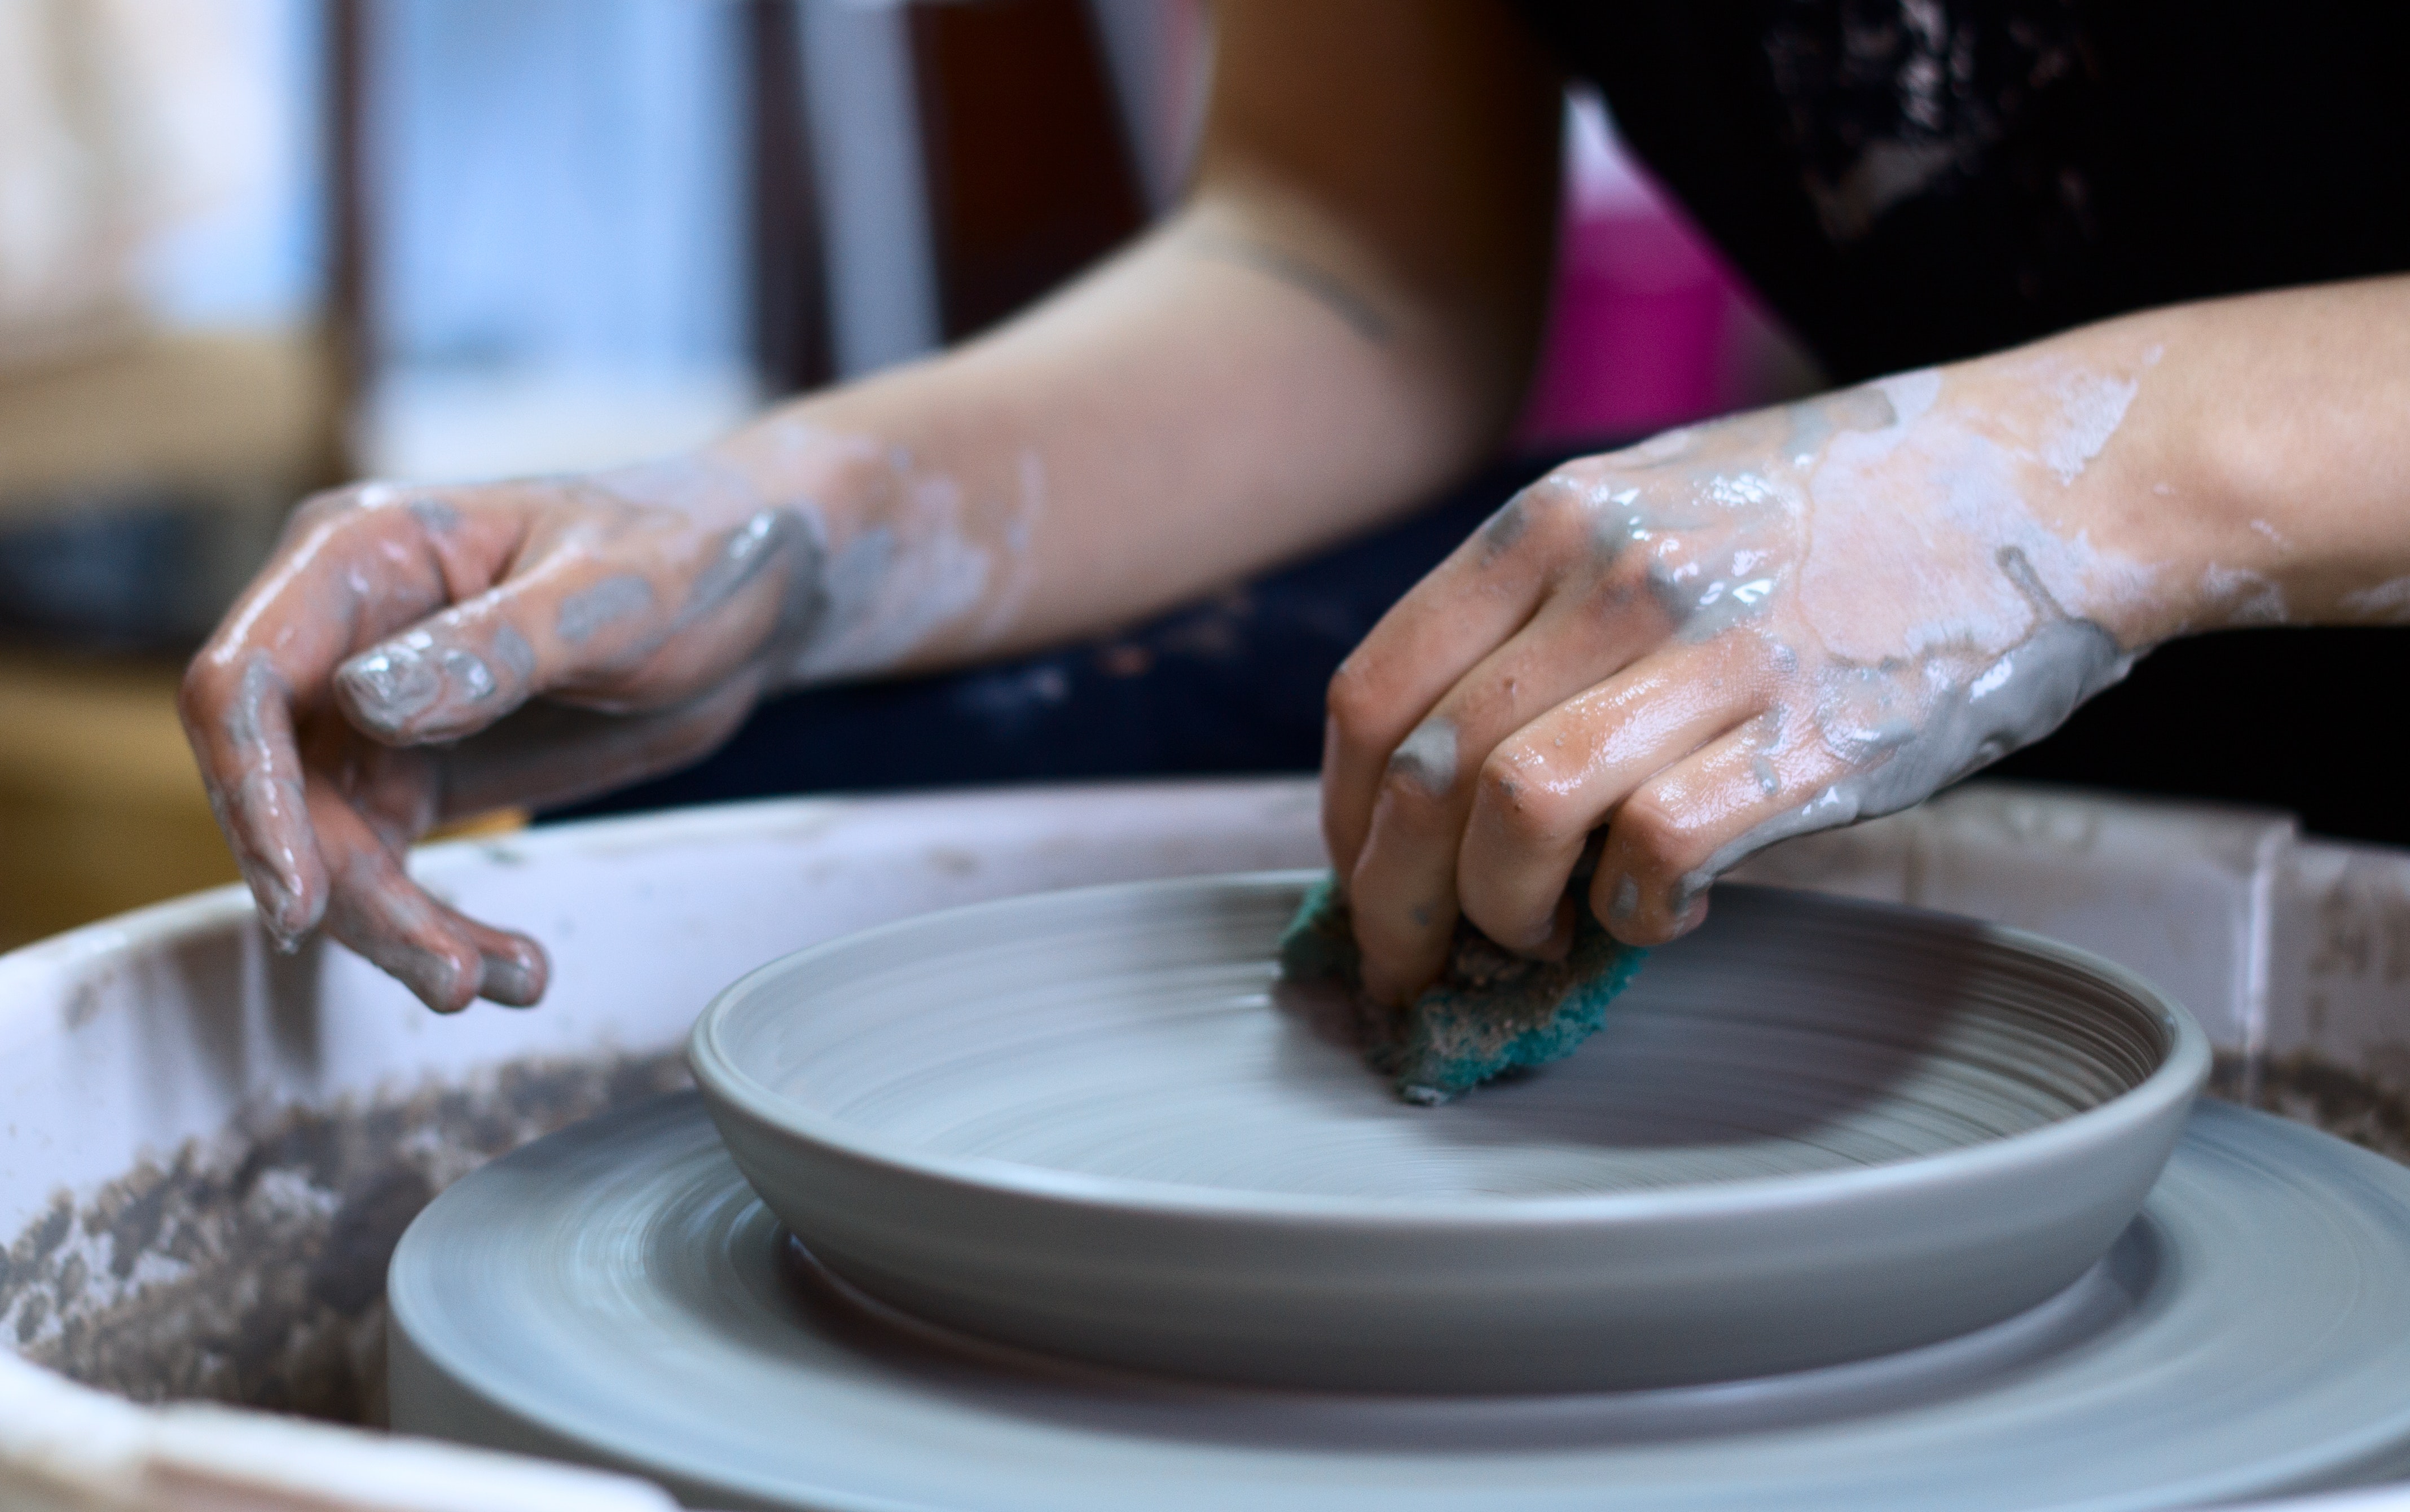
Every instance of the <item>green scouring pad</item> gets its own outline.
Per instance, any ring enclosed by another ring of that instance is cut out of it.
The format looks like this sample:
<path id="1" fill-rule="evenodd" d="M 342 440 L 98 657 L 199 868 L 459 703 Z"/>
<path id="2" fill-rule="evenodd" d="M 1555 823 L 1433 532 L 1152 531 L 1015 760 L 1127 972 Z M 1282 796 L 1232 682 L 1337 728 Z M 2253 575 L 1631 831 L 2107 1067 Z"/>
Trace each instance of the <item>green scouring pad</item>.
<path id="1" fill-rule="evenodd" d="M 1577 909 L 1575 937 L 1564 961 L 1551 963 L 1515 956 L 1460 920 L 1443 976 L 1402 1010 L 1376 1009 L 1362 999 L 1359 959 L 1346 900 L 1333 877 L 1316 881 L 1279 943 L 1283 979 L 1299 982 L 1334 981 L 1346 987 L 1363 1010 L 1367 1061 L 1393 1078 L 1401 1098 L 1433 1106 L 1514 1069 L 1534 1067 L 1564 1057 L 1603 1025 L 1606 1005 L 1633 981 L 1648 952 L 1616 941 L 1584 908 Z"/>

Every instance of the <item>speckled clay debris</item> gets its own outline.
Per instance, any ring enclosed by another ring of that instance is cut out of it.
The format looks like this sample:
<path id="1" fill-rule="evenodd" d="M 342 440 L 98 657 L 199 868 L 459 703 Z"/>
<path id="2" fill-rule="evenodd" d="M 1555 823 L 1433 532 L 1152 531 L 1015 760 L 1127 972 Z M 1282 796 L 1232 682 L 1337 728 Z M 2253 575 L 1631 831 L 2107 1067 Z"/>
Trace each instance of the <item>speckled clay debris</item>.
<path id="1" fill-rule="evenodd" d="M 1293 981 L 1338 981 L 1359 996 L 1368 1062 L 1394 1079 L 1401 1098 L 1433 1106 L 1512 1069 L 1541 1066 L 1566 1056 L 1604 1024 L 1606 1005 L 1633 981 L 1648 952 L 1616 941 L 1585 909 L 1576 909 L 1576 937 L 1563 962 L 1527 960 L 1499 947 L 1469 923 L 1459 921 L 1450 959 L 1442 976 L 1401 1012 L 1379 1008 L 1360 999 L 1360 967 L 1346 902 L 1333 877 L 1316 882 L 1279 944 L 1283 977 Z"/>

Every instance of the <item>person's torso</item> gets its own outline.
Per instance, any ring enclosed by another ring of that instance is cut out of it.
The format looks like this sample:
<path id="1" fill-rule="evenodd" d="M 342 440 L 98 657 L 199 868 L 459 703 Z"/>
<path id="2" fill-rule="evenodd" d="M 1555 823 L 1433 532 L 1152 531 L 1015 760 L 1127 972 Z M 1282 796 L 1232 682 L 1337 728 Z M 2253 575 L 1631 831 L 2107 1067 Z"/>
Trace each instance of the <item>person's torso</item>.
<path id="1" fill-rule="evenodd" d="M 2388 0 L 2186 5 L 2171 0 L 1521 0 L 1564 65 L 1601 85 L 1625 138 L 1840 381 L 1978 354 L 2129 310 L 2191 298 L 2410 269 L 2410 89 L 2401 81 L 2407 9 Z"/>

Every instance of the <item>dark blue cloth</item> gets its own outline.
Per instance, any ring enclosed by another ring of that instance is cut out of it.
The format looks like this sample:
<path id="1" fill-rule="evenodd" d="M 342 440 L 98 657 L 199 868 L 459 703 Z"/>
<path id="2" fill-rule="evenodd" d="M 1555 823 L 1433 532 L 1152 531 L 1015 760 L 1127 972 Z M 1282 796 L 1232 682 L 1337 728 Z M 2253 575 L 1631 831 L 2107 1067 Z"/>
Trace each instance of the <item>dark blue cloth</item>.
<path id="1" fill-rule="evenodd" d="M 547 817 L 582 816 L 781 794 L 1089 778 L 1312 771 L 1320 761 L 1326 684 L 1340 662 L 1402 595 L 1513 494 L 1561 458 L 1524 458 L 1490 467 L 1433 507 L 1377 534 L 1111 638 L 999 665 L 907 680 L 813 690 L 765 704 L 730 743 L 700 764 Z"/>

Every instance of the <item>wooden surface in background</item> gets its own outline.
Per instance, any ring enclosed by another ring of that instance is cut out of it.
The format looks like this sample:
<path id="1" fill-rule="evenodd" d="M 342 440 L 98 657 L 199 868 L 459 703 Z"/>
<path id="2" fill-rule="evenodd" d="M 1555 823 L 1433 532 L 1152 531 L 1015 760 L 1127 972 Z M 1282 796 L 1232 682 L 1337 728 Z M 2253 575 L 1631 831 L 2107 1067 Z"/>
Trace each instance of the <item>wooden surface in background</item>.
<path id="1" fill-rule="evenodd" d="M 238 872 L 211 811 L 174 708 L 181 669 L 166 663 L 110 663 L 0 652 L 0 950 L 119 912 L 236 880 Z M 446 827 L 438 837 L 505 832 L 525 825 L 524 813 L 505 811 Z"/>
<path id="2" fill-rule="evenodd" d="M 0 948 L 19 944 L 124 909 L 237 879 L 236 867 L 212 818 L 174 711 L 178 669 L 164 665 L 82 663 L 0 654 Z"/>
<path id="3" fill-rule="evenodd" d="M 332 358 L 324 341 L 305 331 L 156 336 L 107 354 L 0 375 L 0 516 L 17 507 L 54 508 L 60 502 L 130 487 L 281 493 L 285 501 L 338 476 L 341 408 Z"/>

